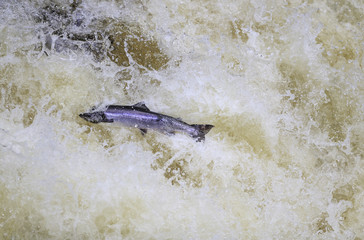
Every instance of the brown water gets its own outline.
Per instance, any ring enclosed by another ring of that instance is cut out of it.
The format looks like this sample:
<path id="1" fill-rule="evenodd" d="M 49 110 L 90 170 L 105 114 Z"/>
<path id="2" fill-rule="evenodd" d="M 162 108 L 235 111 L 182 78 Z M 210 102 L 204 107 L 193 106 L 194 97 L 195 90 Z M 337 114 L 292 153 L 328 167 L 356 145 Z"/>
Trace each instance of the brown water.
<path id="1" fill-rule="evenodd" d="M 2 1 L 0 5 L 0 238 L 5 239 L 353 239 L 364 239 L 364 33 L 364 5 L 361 0 L 341 1 L 171 1 L 166 0 L 134 1 L 93 1 Z M 95 106 L 110 104 L 134 104 L 143 100 L 151 110 L 178 117 L 189 123 L 209 123 L 215 125 L 202 144 L 185 135 L 167 136 L 151 131 L 143 137 L 138 130 L 111 124 L 90 124 L 77 116 Z"/>

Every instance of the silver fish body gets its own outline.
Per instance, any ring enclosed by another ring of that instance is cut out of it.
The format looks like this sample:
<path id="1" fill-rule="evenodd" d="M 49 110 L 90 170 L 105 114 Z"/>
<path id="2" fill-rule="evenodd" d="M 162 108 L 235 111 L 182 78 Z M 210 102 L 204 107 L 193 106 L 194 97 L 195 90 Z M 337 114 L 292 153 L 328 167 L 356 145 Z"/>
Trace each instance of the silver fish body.
<path id="1" fill-rule="evenodd" d="M 205 136 L 214 125 L 194 124 L 190 125 L 177 118 L 150 111 L 145 104 L 141 102 L 131 106 L 108 105 L 104 111 L 98 111 L 80 114 L 79 116 L 88 121 L 93 123 L 106 122 L 120 122 L 125 126 L 139 128 L 144 135 L 149 128 L 172 136 L 176 132 L 183 132 L 200 141 L 204 140 Z"/>

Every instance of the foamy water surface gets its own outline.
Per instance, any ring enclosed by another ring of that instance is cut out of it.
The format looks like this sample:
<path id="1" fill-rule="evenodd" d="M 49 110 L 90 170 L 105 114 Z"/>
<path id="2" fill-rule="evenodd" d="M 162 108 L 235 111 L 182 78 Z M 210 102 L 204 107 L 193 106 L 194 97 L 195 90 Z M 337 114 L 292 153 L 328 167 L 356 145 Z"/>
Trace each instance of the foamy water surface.
<path id="1" fill-rule="evenodd" d="M 364 6 L 361 0 L 337 1 L 220 1 L 127 0 L 123 1 L 6 1 L 0 4 L 0 239 L 356 239 L 364 239 L 364 23 Z M 206 135 L 206 142 L 196 142 L 187 135 L 179 134 L 168 136 L 151 131 L 143 137 L 138 130 L 108 123 L 94 124 L 85 121 L 77 115 L 96 106 L 111 104 L 131 105 L 142 101 L 153 111 L 181 118 L 188 123 L 208 123 L 216 126 Z"/>

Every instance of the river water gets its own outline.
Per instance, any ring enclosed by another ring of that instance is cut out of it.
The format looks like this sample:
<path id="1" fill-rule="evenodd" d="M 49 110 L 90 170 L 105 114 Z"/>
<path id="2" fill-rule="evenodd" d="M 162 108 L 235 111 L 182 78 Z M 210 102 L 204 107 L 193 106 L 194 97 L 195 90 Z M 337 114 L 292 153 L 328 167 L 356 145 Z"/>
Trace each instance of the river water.
<path id="1" fill-rule="evenodd" d="M 255 1 L 190 0 L 60 1 L 5 1 L 0 4 L 0 238 L 5 239 L 356 239 L 364 239 L 364 33 L 364 6 L 362 0 L 306 1 L 301 0 Z M 85 121 L 77 115 L 96 106 L 111 104 L 131 105 L 142 101 L 153 111 L 181 118 L 188 123 L 206 123 L 216 125 L 206 136 L 205 142 L 196 142 L 184 133 L 168 136 L 150 130 L 144 137 L 138 130 L 108 123 L 94 124 Z"/>

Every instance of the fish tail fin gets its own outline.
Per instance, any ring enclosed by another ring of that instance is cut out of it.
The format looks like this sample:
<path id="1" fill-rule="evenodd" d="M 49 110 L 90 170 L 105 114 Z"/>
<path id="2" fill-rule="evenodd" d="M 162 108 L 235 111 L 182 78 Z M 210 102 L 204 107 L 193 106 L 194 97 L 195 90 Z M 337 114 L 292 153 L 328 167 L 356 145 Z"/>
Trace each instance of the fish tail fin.
<path id="1" fill-rule="evenodd" d="M 214 127 L 213 125 L 205 124 L 192 124 L 193 127 L 198 131 L 197 135 L 193 135 L 192 137 L 197 139 L 198 142 L 206 140 L 205 139 L 205 135 Z"/>

